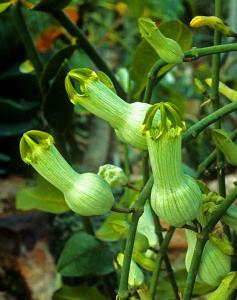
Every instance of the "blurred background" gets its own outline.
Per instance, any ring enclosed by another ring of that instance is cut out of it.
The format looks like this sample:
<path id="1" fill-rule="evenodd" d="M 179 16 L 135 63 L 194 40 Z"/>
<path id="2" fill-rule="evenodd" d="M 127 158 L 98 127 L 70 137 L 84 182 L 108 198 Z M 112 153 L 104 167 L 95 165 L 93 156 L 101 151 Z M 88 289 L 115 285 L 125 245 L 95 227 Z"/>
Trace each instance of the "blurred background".
<path id="1" fill-rule="evenodd" d="M 83 49 L 80 39 L 73 38 L 63 24 L 59 23 L 50 13 L 22 8 L 22 17 L 38 56 L 40 73 L 34 68 L 30 56 L 31 47 L 25 47 L 26 36 L 22 29 L 22 20 L 17 19 L 13 1 L 9 1 L 9 7 L 0 13 L 0 212 L 0 300 L 29 299 L 45 300 L 50 299 L 55 288 L 56 261 L 67 239 L 83 227 L 81 218 L 69 212 L 64 208 L 54 214 L 45 213 L 32 208 L 41 208 L 39 202 L 48 198 L 50 187 L 37 177 L 33 169 L 22 162 L 19 153 L 19 140 L 24 132 L 31 129 L 49 131 L 55 138 L 57 147 L 70 164 L 80 172 L 90 171 L 97 172 L 100 165 L 107 163 L 112 163 L 128 170 L 131 174 L 130 180 L 133 185 L 141 181 L 141 160 L 140 151 L 121 145 L 108 125 L 82 108 L 71 105 L 64 88 L 64 79 L 68 70 L 77 67 L 85 67 L 97 69 L 95 64 Z M 120 82 L 127 94 L 127 102 L 140 101 L 143 96 L 147 73 L 158 57 L 152 49 L 147 49 L 139 34 L 137 21 L 140 16 L 151 17 L 166 35 L 177 40 L 185 51 L 193 47 L 207 47 L 213 44 L 213 31 L 205 27 L 191 30 L 188 23 L 196 15 L 214 15 L 213 1 L 175 0 L 129 0 L 125 1 L 87 0 L 71 0 L 63 10 L 71 22 L 81 28 L 92 45 L 97 49 L 101 56 Z M 198 78 L 205 86 L 205 79 L 211 76 L 211 57 L 205 57 L 190 63 L 184 63 L 168 72 L 159 74 L 159 83 L 153 93 L 152 102 L 171 100 L 179 107 L 188 125 L 192 125 L 203 116 L 211 112 L 210 104 L 202 105 L 208 98 L 208 86 L 201 93 L 194 81 Z M 208 129 L 184 150 L 185 163 L 191 168 L 190 172 L 196 169 L 198 165 L 213 149 Z M 237 57 L 235 53 L 222 54 L 221 80 L 234 90 L 237 86 Z M 178 230 L 170 245 L 170 255 L 177 268 L 182 264 L 186 247 L 186 242 L 182 232 Z M 224 1 L 223 10 L 224 20 L 237 32 L 237 1 Z M 101 286 L 92 274 L 66 280 L 69 285 L 85 284 Z M 215 188 L 216 171 L 213 165 L 203 178 Z M 236 128 L 236 116 L 232 114 L 223 125 L 228 131 Z M 227 181 L 236 177 L 234 169 L 228 169 Z M 103 221 L 99 217 L 93 220 L 95 227 Z M 180 271 L 179 280 L 184 282 L 185 274 Z M 22 2 L 26 5 L 36 4 L 40 1 Z M 223 38 L 223 42 L 234 42 L 233 38 Z M 84 299 L 100 299 L 101 294 Z M 45 90 L 39 89 L 39 80 L 45 86 Z M 229 101 L 223 97 L 220 101 L 223 105 Z M 164 284 L 164 293 L 168 293 L 169 287 Z M 126 165 L 125 157 L 129 158 L 130 165 Z M 112 282 L 116 289 L 116 277 Z M 54 194 L 55 199 L 63 195 Z"/>

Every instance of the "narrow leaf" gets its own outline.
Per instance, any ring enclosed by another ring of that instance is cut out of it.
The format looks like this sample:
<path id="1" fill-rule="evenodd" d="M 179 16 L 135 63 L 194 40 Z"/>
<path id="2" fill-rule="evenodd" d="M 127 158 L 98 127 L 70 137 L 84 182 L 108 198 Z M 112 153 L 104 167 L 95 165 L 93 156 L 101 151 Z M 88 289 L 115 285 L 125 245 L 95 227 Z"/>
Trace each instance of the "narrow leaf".
<path id="1" fill-rule="evenodd" d="M 214 129 L 212 132 L 212 134 L 213 140 L 215 144 L 223 153 L 228 163 L 229 163 L 232 165 L 237 165 L 237 146 L 230 138 L 227 132 L 222 129 Z"/>
<path id="2" fill-rule="evenodd" d="M 61 65 L 61 66 L 56 75 L 49 89 L 43 104 L 43 112 L 46 119 L 50 125 L 53 129 L 61 134 L 65 132 L 70 125 L 72 120 L 73 114 L 73 105 L 69 100 L 66 92 L 64 88 L 64 81 L 67 73 L 66 62 Z"/>
<path id="3" fill-rule="evenodd" d="M 11 1 L 7 1 L 9 2 L 1 3 L 0 6 L 0 13 L 4 12 L 8 7 L 12 4 Z"/>
<path id="4" fill-rule="evenodd" d="M 55 76 L 62 64 L 66 58 L 69 59 L 73 53 L 78 47 L 77 45 L 71 45 L 66 47 L 65 47 L 59 51 L 49 60 L 42 73 L 41 80 L 41 84 L 44 86 L 49 83 L 50 80 Z"/>
<path id="5" fill-rule="evenodd" d="M 41 177 L 39 177 L 37 185 L 32 187 L 25 187 L 18 190 L 16 197 L 16 208 L 20 210 L 27 210 L 36 209 L 47 212 L 54 213 L 61 213 L 69 211 L 69 208 L 65 202 L 63 194 L 49 183 Z"/>

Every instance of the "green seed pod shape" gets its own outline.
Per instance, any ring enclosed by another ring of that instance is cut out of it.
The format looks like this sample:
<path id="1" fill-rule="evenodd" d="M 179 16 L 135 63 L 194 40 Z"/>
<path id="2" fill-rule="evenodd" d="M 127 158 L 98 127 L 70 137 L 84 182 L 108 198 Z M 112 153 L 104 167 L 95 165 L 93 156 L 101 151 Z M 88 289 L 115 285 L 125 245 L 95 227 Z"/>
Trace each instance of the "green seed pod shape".
<path id="1" fill-rule="evenodd" d="M 199 269 L 197 279 L 202 282 L 214 287 L 217 287 L 220 283 L 222 279 L 231 269 L 231 257 L 225 254 L 216 246 L 211 242 L 207 241 L 203 252 Z M 186 229 L 186 233 L 188 244 L 188 249 L 185 260 L 186 269 L 189 270 L 195 247 L 197 238 L 195 232 Z"/>
<path id="2" fill-rule="evenodd" d="M 138 102 L 129 104 L 116 95 L 114 91 L 113 86 L 109 78 L 103 73 L 99 71 L 97 75 L 93 70 L 82 68 L 74 69 L 69 72 L 65 80 L 65 87 L 71 102 L 76 105 L 79 104 L 95 115 L 108 122 L 115 130 L 117 137 L 123 142 L 140 149 L 146 150 L 147 148 L 146 139 L 141 130 L 143 121 L 147 111 L 151 106 L 150 104 Z M 73 78 L 80 86 L 80 94 L 74 88 L 71 81 Z M 158 122 L 159 117 L 159 111 L 155 117 Z"/>
<path id="3" fill-rule="evenodd" d="M 199 187 L 195 180 L 190 176 L 185 174 L 182 169 L 181 152 L 181 135 L 178 131 L 176 134 L 174 128 L 163 133 L 156 139 L 151 136 L 150 132 L 146 132 L 148 148 L 154 179 L 154 183 L 151 194 L 151 203 L 154 210 L 157 215 L 171 225 L 176 227 L 180 227 L 196 218 L 201 204 L 201 192 Z"/>
<path id="4" fill-rule="evenodd" d="M 109 211 L 114 203 L 114 198 L 109 185 L 98 175 L 91 173 L 80 174 L 74 171 L 68 163 L 64 159 L 53 144 L 54 141 L 52 136 L 45 132 L 34 130 L 32 130 L 25 133 L 22 137 L 20 143 L 20 152 L 22 160 L 28 164 L 31 164 L 34 169 L 43 177 L 63 193 L 67 204 L 70 208 L 74 212 L 84 216 L 100 215 Z"/>

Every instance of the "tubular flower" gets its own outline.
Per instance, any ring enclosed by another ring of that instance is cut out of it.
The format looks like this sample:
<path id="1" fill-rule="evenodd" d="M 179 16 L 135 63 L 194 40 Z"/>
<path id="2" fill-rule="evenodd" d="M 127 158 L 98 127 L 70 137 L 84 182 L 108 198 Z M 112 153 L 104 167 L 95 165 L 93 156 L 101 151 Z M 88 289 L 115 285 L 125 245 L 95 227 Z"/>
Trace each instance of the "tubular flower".
<path id="1" fill-rule="evenodd" d="M 154 178 L 154 183 L 151 194 L 151 204 L 156 214 L 171 225 L 176 227 L 180 227 L 196 218 L 198 213 L 201 202 L 201 192 L 197 183 L 191 176 L 185 174 L 182 169 L 181 150 L 182 131 L 186 128 L 180 117 L 176 107 L 171 103 L 167 102 L 156 104 L 148 111 L 144 123 L 144 131 L 146 135 L 147 142 L 150 160 Z M 154 122 L 153 117 L 157 109 L 160 109 L 161 120 L 158 124 Z"/>
<path id="2" fill-rule="evenodd" d="M 95 115 L 108 122 L 115 130 L 117 137 L 123 142 L 140 149 L 147 149 L 146 140 L 141 132 L 141 128 L 143 120 L 147 111 L 152 106 L 146 103 L 137 102 L 130 104 L 126 102 L 116 95 L 111 81 L 104 73 L 100 72 L 97 73 L 92 70 L 84 68 L 70 70 L 67 75 L 65 81 L 65 87 L 71 102 L 76 105 L 79 104 Z M 80 92 L 78 93 L 74 88 L 72 82 L 73 78 L 80 86 Z M 156 118 L 160 118 L 158 114 Z"/>
<path id="3" fill-rule="evenodd" d="M 207 284 L 211 286 L 215 287 L 219 285 L 222 279 L 231 269 L 231 256 L 226 254 L 214 243 L 210 240 L 208 240 L 204 248 L 199 269 L 197 278 L 198 280 Z M 189 270 L 191 263 L 196 243 L 197 239 L 197 233 L 190 230 L 186 230 L 186 234 L 188 243 L 188 249 L 185 260 L 185 264 L 188 271 Z M 222 240 L 220 244 L 223 244 Z"/>
<path id="4" fill-rule="evenodd" d="M 63 193 L 67 204 L 72 211 L 84 216 L 100 215 L 109 211 L 114 203 L 114 198 L 109 185 L 98 175 L 91 173 L 80 174 L 74 171 L 68 163 L 64 159 L 53 144 L 54 142 L 53 137 L 49 134 L 45 132 L 35 130 L 31 130 L 23 134 L 20 143 L 20 152 L 22 160 L 26 163 L 31 165 L 38 173 Z"/>

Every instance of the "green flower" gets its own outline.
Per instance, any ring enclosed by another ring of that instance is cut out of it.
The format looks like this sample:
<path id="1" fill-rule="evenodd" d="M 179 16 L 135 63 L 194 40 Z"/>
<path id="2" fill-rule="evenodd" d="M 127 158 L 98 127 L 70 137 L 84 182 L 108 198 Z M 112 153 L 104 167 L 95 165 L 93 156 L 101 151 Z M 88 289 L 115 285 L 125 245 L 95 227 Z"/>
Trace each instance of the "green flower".
<path id="1" fill-rule="evenodd" d="M 109 78 L 104 73 L 100 72 L 96 73 L 89 69 L 80 68 L 69 71 L 65 80 L 65 87 L 70 100 L 73 104 L 82 106 L 95 115 L 108 122 L 115 130 L 117 137 L 123 142 L 140 149 L 147 149 L 146 140 L 141 131 L 143 120 L 147 111 L 151 106 L 150 104 L 138 102 L 129 104 L 116 95 L 112 84 Z M 74 80 L 75 86 L 79 84 L 78 93 L 72 84 Z M 159 119 L 159 113 L 155 118 Z"/>
<path id="2" fill-rule="evenodd" d="M 63 193 L 67 204 L 71 209 L 73 211 L 84 216 L 100 215 L 109 211 L 114 203 L 114 198 L 109 185 L 98 175 L 91 173 L 80 174 L 74 171 L 68 163 L 63 158 L 54 145 L 54 141 L 52 136 L 45 132 L 35 130 L 31 130 L 23 134 L 20 143 L 20 152 L 22 160 L 26 163 L 31 165 L 38 173 Z"/>

